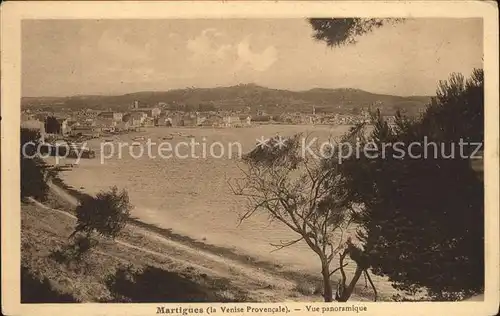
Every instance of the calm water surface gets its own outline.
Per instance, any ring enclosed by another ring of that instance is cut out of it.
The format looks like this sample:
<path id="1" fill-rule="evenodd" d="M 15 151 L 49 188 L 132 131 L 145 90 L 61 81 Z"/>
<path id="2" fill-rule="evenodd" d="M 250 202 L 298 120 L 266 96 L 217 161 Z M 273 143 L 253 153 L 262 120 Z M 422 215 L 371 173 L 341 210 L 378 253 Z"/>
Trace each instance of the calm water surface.
<path id="1" fill-rule="evenodd" d="M 189 142 L 187 135 L 194 136 L 196 141 L 210 144 L 217 141 L 223 144 L 238 142 L 242 145 L 243 152 L 247 152 L 254 147 L 258 138 L 278 135 L 287 136 L 300 132 L 325 140 L 331 136 L 339 136 L 348 130 L 348 126 L 331 127 L 327 126 L 276 126 L 224 129 L 200 128 L 151 128 L 143 132 L 119 136 L 114 141 L 115 155 L 101 164 L 99 159 L 82 159 L 79 165 L 61 175 L 64 181 L 75 188 L 91 194 L 107 189 L 114 185 L 128 190 L 132 203 L 136 206 L 131 214 L 141 220 L 208 243 L 233 249 L 237 252 L 244 253 L 268 261 L 282 264 L 289 269 L 316 273 L 320 267 L 318 260 L 315 255 L 305 244 L 300 244 L 275 252 L 270 253 L 274 248 L 269 244 L 298 238 L 280 223 L 270 222 L 265 214 L 257 215 L 239 224 L 239 219 L 246 206 L 245 200 L 233 194 L 228 184 L 228 180 L 240 177 L 241 172 L 238 166 L 242 166 L 238 159 L 212 158 L 208 154 L 206 159 L 200 158 L 149 158 L 147 152 L 143 157 L 134 159 L 125 148 L 120 159 L 117 153 L 118 142 L 132 142 L 134 138 L 140 135 L 154 142 L 169 142 L 174 146 L 178 141 Z M 93 140 L 89 142 L 91 148 L 99 150 L 101 140 Z M 173 140 L 161 140 L 172 133 L 179 133 L 184 136 L 174 135 Z M 157 147 L 153 146 L 153 154 L 157 155 Z M 107 145 L 105 152 L 109 153 L 111 145 Z M 139 152 L 139 148 L 134 148 L 136 156 Z M 188 154 L 187 148 L 181 154 Z M 201 157 L 201 151 L 196 154 Z"/>

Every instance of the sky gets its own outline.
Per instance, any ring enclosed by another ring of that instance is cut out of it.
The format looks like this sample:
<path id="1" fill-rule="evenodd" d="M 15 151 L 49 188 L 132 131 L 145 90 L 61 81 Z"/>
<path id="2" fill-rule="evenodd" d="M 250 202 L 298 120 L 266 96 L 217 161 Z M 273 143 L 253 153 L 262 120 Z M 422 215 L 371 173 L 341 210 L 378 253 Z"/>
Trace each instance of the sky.
<path id="1" fill-rule="evenodd" d="M 189 87 L 212 87 L 251 83 L 276 89 L 303 90 L 314 88 L 357 88 L 376 93 L 399 95 L 433 95 L 439 80 L 447 79 L 452 72 L 461 72 L 467 77 L 475 67 L 482 67 L 483 48 L 482 19 L 459 19 L 428 18 L 408 20 L 399 24 L 385 26 L 359 38 L 356 44 L 343 47 L 331 48 L 312 38 L 312 29 L 305 19 L 224 19 L 114 20 L 24 20 L 22 26 L 22 96 L 65 96 L 87 94 L 122 94 L 140 91 L 161 91 Z"/>

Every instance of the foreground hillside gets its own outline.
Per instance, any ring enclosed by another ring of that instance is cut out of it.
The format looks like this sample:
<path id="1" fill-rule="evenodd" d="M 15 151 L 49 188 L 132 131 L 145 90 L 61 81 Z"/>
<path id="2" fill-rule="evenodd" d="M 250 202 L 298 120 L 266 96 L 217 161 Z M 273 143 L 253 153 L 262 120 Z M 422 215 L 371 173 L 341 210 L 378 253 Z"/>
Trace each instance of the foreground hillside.
<path id="1" fill-rule="evenodd" d="M 250 107 L 252 111 L 263 110 L 272 114 L 279 114 L 285 112 L 311 112 L 314 105 L 317 113 L 358 113 L 363 108 L 374 106 L 381 108 L 384 113 L 393 115 L 398 108 L 412 115 L 417 113 L 426 106 L 431 97 L 426 96 L 416 96 L 406 97 L 380 94 L 376 94 L 357 89 L 313 89 L 305 91 L 293 91 L 272 89 L 252 84 L 245 84 L 230 87 L 204 88 L 189 88 L 165 91 L 147 92 L 140 92 L 114 96 L 89 95 L 64 97 L 30 97 L 22 98 L 22 107 L 49 105 L 77 109 L 87 108 L 104 109 L 113 108 L 119 110 L 126 110 L 136 99 L 143 106 L 149 106 L 164 102 L 170 105 L 181 105 L 191 109 L 197 110 L 200 105 L 221 110 L 236 110 Z"/>
<path id="2" fill-rule="evenodd" d="M 70 259 L 68 237 L 74 229 L 75 219 L 72 214 L 61 210 L 70 207 L 68 203 L 52 197 L 50 204 L 59 208 L 54 209 L 36 202 L 22 203 L 22 230 L 21 274 L 22 280 L 22 302 L 201 302 L 205 301 L 218 302 L 272 302 L 288 300 L 307 301 L 321 301 L 318 284 L 312 283 L 305 278 L 292 280 L 257 267 L 184 245 L 161 237 L 152 232 L 130 225 L 125 230 L 117 240 L 100 240 L 99 245 L 80 261 Z"/>
<path id="3" fill-rule="evenodd" d="M 106 302 L 205 301 L 223 301 L 246 300 L 247 296 L 236 287 L 229 279 L 205 273 L 190 265 L 179 263 L 169 257 L 176 257 L 176 252 L 157 253 L 150 249 L 156 246 L 150 242 L 146 251 L 133 251 L 125 244 L 103 241 L 81 262 L 67 260 L 65 256 L 68 242 L 67 237 L 73 231 L 74 219 L 58 212 L 45 210 L 39 206 L 22 204 L 22 302 Z M 129 231 L 126 240 L 133 239 L 140 245 L 142 236 L 134 235 Z"/>
<path id="4" fill-rule="evenodd" d="M 51 190 L 48 201 L 42 204 L 34 200 L 22 203 L 21 256 L 22 302 L 193 302 L 200 301 L 223 302 L 235 302 L 322 301 L 321 284 L 313 276 L 290 273 L 273 269 L 264 263 L 254 262 L 252 258 L 217 251 L 216 247 L 185 239 L 166 236 L 133 219 L 115 241 L 100 239 L 98 246 L 80 261 L 71 259 L 68 237 L 73 231 L 76 221 L 73 214 L 76 200 L 74 193 L 50 183 Z M 352 300 L 367 300 L 365 290 L 360 286 Z"/>

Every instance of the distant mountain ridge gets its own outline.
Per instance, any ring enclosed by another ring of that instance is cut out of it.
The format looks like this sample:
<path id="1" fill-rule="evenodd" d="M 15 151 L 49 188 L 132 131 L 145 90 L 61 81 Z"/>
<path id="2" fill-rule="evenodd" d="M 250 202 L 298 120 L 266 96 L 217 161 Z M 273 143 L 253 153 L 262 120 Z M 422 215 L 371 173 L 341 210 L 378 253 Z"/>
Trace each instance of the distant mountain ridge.
<path id="1" fill-rule="evenodd" d="M 399 109 L 409 114 L 416 114 L 430 102 L 430 96 L 410 96 L 406 97 L 372 93 L 360 89 L 346 88 L 329 89 L 325 88 L 315 88 L 304 91 L 293 91 L 268 88 L 252 84 L 241 84 L 228 87 L 175 89 L 166 91 L 144 91 L 112 96 L 100 95 L 82 95 L 66 97 L 23 97 L 21 103 L 23 108 L 34 106 L 57 107 L 76 109 L 90 108 L 103 110 L 110 109 L 126 111 L 137 99 L 141 107 L 155 106 L 162 101 L 171 107 L 195 110 L 201 106 L 209 107 L 223 110 L 240 110 L 250 108 L 253 113 L 259 110 L 272 114 L 279 114 L 285 112 L 311 112 L 314 105 L 317 113 L 359 113 L 362 109 L 379 108 L 386 114 L 393 114 Z"/>

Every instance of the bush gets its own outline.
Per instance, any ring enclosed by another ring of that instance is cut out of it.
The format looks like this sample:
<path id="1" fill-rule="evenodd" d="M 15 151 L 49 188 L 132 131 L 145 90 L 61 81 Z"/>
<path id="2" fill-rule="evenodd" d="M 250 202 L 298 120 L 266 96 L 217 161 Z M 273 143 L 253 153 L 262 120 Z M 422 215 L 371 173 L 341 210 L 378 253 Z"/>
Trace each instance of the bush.
<path id="1" fill-rule="evenodd" d="M 38 158 L 29 159 L 31 158 L 21 158 L 20 162 L 21 180 L 21 198 L 24 199 L 30 197 L 34 198 L 41 201 L 45 201 L 47 197 L 48 189 L 49 189 L 45 181 L 44 170 L 44 165 L 42 160 Z"/>
<path id="2" fill-rule="evenodd" d="M 68 265 L 68 266 L 74 263 L 78 264 L 85 261 L 89 254 L 91 249 L 97 245 L 98 241 L 93 238 L 89 235 L 85 234 L 77 234 L 69 244 L 53 252 L 51 255 L 52 258 L 59 263 Z"/>
<path id="3" fill-rule="evenodd" d="M 294 289 L 296 291 L 301 294 L 306 296 L 319 295 L 323 295 L 323 286 L 322 282 L 319 282 L 304 281 L 297 283 L 297 284 Z"/>
<path id="4" fill-rule="evenodd" d="M 26 149 L 26 155 L 31 156 L 35 153 L 35 147 L 39 143 L 40 135 L 38 131 L 26 129 L 21 129 L 20 136 L 20 166 L 21 198 L 24 199 L 28 197 L 33 197 L 39 200 L 44 201 L 47 195 L 48 187 L 45 181 L 44 170 L 45 172 L 45 163 L 38 157 L 28 158 L 24 156 L 22 151 L 23 145 L 29 142 L 33 142 L 35 146 L 29 146 Z"/>
<path id="5" fill-rule="evenodd" d="M 130 212 L 133 208 L 130 202 L 127 191 L 123 190 L 119 192 L 117 187 L 113 186 L 110 191 L 97 193 L 96 197 L 86 197 L 76 209 L 77 217 L 77 225 L 72 236 L 79 232 L 85 233 L 89 235 L 94 232 L 101 236 L 110 237 L 114 239 L 125 226 L 130 216 Z"/>

